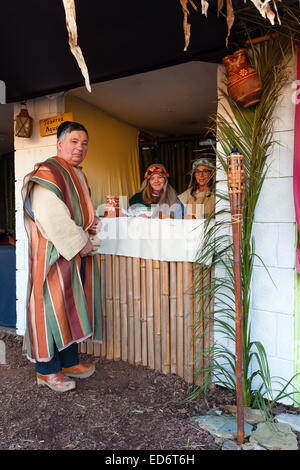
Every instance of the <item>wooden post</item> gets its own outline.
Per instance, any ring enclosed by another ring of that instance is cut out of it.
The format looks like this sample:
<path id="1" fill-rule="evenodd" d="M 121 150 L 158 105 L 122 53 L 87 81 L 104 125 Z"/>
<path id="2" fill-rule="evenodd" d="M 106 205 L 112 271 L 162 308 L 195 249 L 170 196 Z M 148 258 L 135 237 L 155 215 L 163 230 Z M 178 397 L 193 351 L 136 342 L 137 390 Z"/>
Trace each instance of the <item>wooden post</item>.
<path id="1" fill-rule="evenodd" d="M 235 148 L 227 159 L 228 187 L 232 222 L 233 244 L 233 261 L 234 273 L 235 295 L 235 300 L 236 316 L 235 320 L 236 330 L 236 385 L 237 407 L 237 442 L 240 444 L 244 442 L 244 411 L 243 388 L 243 314 L 242 291 L 241 250 L 241 233 L 242 211 L 243 183 L 244 179 L 243 158 Z"/>

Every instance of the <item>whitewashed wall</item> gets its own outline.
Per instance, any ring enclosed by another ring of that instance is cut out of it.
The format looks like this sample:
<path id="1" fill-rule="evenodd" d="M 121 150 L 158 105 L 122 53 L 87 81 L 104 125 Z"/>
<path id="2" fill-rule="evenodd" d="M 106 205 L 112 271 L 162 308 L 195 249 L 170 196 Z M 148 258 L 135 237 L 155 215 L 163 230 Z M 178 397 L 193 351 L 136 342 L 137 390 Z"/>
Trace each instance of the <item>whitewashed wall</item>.
<path id="1" fill-rule="evenodd" d="M 48 157 L 56 155 L 56 135 L 44 137 L 40 137 L 39 120 L 55 115 L 60 114 L 64 112 L 64 96 L 60 94 L 27 101 L 27 106 L 29 114 L 33 119 L 33 133 L 31 139 L 15 137 L 15 177 L 16 181 L 15 186 L 16 208 L 16 269 L 17 325 L 16 324 L 17 334 L 23 335 L 25 331 L 25 309 L 28 268 L 28 256 L 27 252 L 28 248 L 27 235 L 24 227 L 21 191 L 24 176 L 28 173 L 33 170 L 35 163 L 43 161 Z M 14 111 L 15 116 L 20 112 L 20 105 L 16 103 Z"/>
<path id="2" fill-rule="evenodd" d="M 256 209 L 253 233 L 255 239 L 256 253 L 261 257 L 269 272 L 270 277 L 258 258 L 255 263 L 252 282 L 251 307 L 252 329 L 252 339 L 261 341 L 267 352 L 271 375 L 289 380 L 295 374 L 294 341 L 294 291 L 296 226 L 293 195 L 293 159 L 295 106 L 291 96 L 296 92 L 292 87 L 292 83 L 296 78 L 296 56 L 292 61 L 290 67 L 290 81 L 286 84 L 281 100 L 276 109 L 276 122 L 274 140 L 278 141 L 268 162 L 268 171 Z M 217 189 L 227 190 L 226 175 L 221 171 L 217 171 Z M 219 65 L 218 74 L 218 86 L 222 86 L 224 81 L 224 67 Z M 287 398 L 284 403 L 291 403 Z"/>

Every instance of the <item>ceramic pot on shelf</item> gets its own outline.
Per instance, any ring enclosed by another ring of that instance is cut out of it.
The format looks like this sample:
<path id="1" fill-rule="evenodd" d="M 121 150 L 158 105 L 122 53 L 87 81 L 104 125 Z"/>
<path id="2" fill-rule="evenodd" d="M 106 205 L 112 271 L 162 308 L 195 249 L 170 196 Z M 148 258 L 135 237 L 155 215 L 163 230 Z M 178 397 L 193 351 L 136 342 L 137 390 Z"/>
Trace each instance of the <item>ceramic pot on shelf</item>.
<path id="1" fill-rule="evenodd" d="M 229 97 L 239 104 L 246 108 L 251 106 L 259 102 L 262 89 L 262 81 L 255 69 L 250 64 L 247 56 L 246 49 L 239 49 L 234 54 L 226 56 L 222 59 L 223 64 L 225 65 L 227 77 L 227 89 Z"/>

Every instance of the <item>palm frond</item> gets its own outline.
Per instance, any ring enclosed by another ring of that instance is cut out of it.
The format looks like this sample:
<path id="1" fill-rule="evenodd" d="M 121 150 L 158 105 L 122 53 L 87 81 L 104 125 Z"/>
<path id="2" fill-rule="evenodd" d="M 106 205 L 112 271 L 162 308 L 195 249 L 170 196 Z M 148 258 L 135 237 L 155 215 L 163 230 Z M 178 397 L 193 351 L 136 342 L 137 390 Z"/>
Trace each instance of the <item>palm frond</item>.
<path id="1" fill-rule="evenodd" d="M 286 383 L 282 379 L 281 388 L 274 398 L 273 394 L 274 384 L 271 377 L 266 351 L 261 343 L 252 339 L 250 311 L 251 283 L 255 258 L 259 260 L 264 268 L 268 271 L 261 257 L 256 254 L 253 227 L 255 210 L 268 169 L 268 159 L 276 143 L 274 139 L 275 110 L 287 80 L 286 59 L 290 51 L 290 37 L 281 36 L 251 48 L 248 52 L 254 66 L 261 76 L 264 85 L 260 102 L 255 106 L 245 109 L 230 99 L 223 86 L 220 91 L 221 101 L 218 111 L 211 119 L 210 131 L 216 139 L 217 143 L 215 150 L 218 169 L 227 172 L 227 157 L 235 145 L 243 155 L 245 175 L 241 238 L 243 309 L 244 318 L 243 329 L 243 366 L 244 372 L 243 383 L 245 404 L 259 408 L 269 420 L 271 416 L 270 410 L 276 399 L 292 396 L 293 392 L 287 391 L 293 380 Z M 209 364 L 195 373 L 204 378 L 203 384 L 195 389 L 190 396 L 191 400 L 203 393 L 206 397 L 210 384 L 218 384 L 235 392 L 235 355 L 234 351 L 235 337 L 235 314 L 232 236 L 228 230 L 231 226 L 228 194 L 221 193 L 216 195 L 219 206 L 222 201 L 221 209 L 216 211 L 214 224 L 211 220 L 206 221 L 204 239 L 197 261 L 199 268 L 195 278 L 195 289 L 197 298 L 202 299 L 202 307 L 195 322 L 195 336 L 206 334 L 203 324 L 210 328 L 213 320 L 213 332 L 215 336 L 226 341 L 227 345 L 216 343 L 203 353 L 211 359 Z M 216 272 L 210 286 L 203 287 L 208 270 Z M 208 304 L 205 300 L 214 297 L 214 311 L 209 311 Z"/>

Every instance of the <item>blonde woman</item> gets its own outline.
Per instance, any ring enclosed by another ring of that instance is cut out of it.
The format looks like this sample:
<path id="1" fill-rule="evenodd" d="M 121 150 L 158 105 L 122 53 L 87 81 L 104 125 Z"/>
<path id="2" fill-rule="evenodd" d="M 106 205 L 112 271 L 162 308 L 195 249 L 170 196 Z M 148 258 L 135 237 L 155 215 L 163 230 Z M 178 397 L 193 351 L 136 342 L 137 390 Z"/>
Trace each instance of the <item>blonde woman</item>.
<path id="1" fill-rule="evenodd" d="M 183 205 L 179 200 L 176 191 L 169 183 L 168 179 L 169 175 L 165 168 L 162 164 L 156 163 L 149 166 L 146 171 L 144 176 L 144 180 L 141 186 L 140 191 L 130 198 L 129 205 L 129 214 L 135 216 L 139 216 L 157 218 L 159 217 L 164 218 L 172 217 L 177 218 L 182 218 L 184 214 L 184 209 Z"/>

